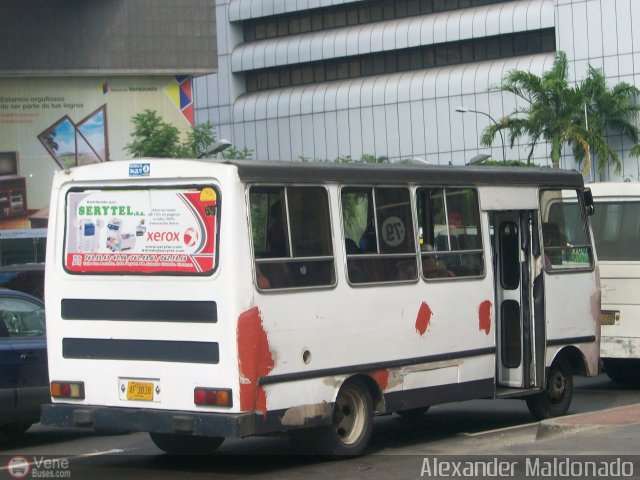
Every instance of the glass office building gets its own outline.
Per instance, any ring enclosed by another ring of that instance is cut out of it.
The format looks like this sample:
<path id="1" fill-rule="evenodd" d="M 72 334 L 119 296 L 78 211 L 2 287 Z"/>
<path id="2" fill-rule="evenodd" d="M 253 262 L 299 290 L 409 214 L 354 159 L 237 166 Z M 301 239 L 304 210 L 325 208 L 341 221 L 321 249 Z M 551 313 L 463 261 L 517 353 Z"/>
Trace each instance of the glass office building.
<path id="1" fill-rule="evenodd" d="M 494 159 L 526 159 L 528 149 L 524 138 L 512 148 L 497 135 L 491 147 L 480 146 L 479 134 L 487 125 L 515 109 L 516 97 L 494 90 L 506 73 L 517 68 L 540 75 L 551 67 L 556 50 L 566 51 L 570 63 L 570 80 L 581 80 L 586 75 L 588 65 L 603 69 L 610 85 L 623 81 L 634 83 L 640 70 L 640 28 L 633 29 L 633 24 L 640 21 L 640 2 L 629 0 L 421 0 L 217 0 L 216 7 L 219 62 L 219 73 L 196 78 L 194 88 L 197 123 L 209 121 L 216 125 L 218 136 L 254 151 L 254 158 L 270 160 L 333 160 L 339 157 L 371 155 L 395 161 L 418 159 L 434 164 L 464 165 L 477 154 L 485 154 Z M 628 154 L 632 144 L 617 135 L 609 139 L 623 159 L 623 172 L 605 171 L 605 179 L 639 178 L 639 161 Z M 550 165 L 550 147 L 543 144 L 535 150 L 534 160 L 537 165 Z M 570 149 L 564 148 L 561 168 L 577 168 Z"/>

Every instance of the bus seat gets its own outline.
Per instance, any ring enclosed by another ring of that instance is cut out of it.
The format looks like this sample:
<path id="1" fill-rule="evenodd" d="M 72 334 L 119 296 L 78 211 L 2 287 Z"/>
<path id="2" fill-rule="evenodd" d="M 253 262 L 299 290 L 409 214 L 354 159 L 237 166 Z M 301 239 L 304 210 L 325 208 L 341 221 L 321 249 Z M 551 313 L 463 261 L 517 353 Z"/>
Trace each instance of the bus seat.
<path id="1" fill-rule="evenodd" d="M 361 253 L 360 249 L 354 240 L 346 237 L 345 242 L 345 246 L 346 254 L 348 255 L 359 254 Z"/>
<path id="2" fill-rule="evenodd" d="M 449 247 L 446 235 L 442 234 L 436 237 L 436 251 L 449 251 Z M 454 235 L 448 235 L 451 243 L 451 251 L 459 250 L 458 238 Z"/>
<path id="3" fill-rule="evenodd" d="M 563 241 L 563 239 L 558 225 L 554 223 L 543 223 L 542 228 L 544 243 L 547 246 L 566 246 L 566 241 Z"/>
<path id="4" fill-rule="evenodd" d="M 461 250 L 469 250 L 478 249 L 478 240 L 477 235 L 473 234 L 459 234 L 457 237 L 459 246 Z"/>

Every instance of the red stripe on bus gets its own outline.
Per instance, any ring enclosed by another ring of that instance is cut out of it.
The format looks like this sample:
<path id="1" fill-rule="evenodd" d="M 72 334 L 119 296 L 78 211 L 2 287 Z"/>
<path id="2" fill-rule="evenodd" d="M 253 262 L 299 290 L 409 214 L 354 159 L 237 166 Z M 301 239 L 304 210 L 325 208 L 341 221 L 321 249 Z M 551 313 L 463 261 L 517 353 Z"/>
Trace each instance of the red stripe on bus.
<path id="1" fill-rule="evenodd" d="M 370 374 L 379 386 L 382 392 L 387 389 L 390 374 L 388 370 L 377 370 L 370 373 Z"/>
<path id="2" fill-rule="evenodd" d="M 242 411 L 254 411 L 261 412 L 266 416 L 266 394 L 263 388 L 258 385 L 258 379 L 269 374 L 275 365 L 269 346 L 267 334 L 264 328 L 258 307 L 255 307 L 239 315 L 237 330 L 238 355 L 240 378 L 240 407 Z"/>
<path id="3" fill-rule="evenodd" d="M 416 330 L 421 336 L 424 335 L 428 327 L 433 313 L 429 306 L 426 302 L 422 302 L 418 314 L 415 325 Z"/>
<path id="4" fill-rule="evenodd" d="M 484 332 L 489 336 L 491 325 L 491 308 L 492 304 L 489 300 L 485 300 L 480 304 L 479 309 L 479 330 Z"/>

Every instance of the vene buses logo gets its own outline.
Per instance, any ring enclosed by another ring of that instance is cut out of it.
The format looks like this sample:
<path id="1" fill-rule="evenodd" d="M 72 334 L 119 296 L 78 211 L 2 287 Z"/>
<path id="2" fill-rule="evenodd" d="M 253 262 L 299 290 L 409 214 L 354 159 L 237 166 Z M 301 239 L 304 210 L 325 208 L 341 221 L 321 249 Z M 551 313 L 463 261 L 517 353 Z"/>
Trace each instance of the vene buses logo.
<path id="1" fill-rule="evenodd" d="M 10 476 L 15 479 L 34 478 L 70 478 L 71 474 L 69 460 L 65 458 L 45 458 L 44 456 L 34 457 L 31 462 L 25 456 L 15 456 L 10 458 L 7 465 L 7 470 Z"/>
<path id="2" fill-rule="evenodd" d="M 11 477 L 19 479 L 26 478 L 30 471 L 30 465 L 28 461 L 25 457 L 21 456 L 13 456 L 9 461 L 7 467 L 9 473 Z"/>

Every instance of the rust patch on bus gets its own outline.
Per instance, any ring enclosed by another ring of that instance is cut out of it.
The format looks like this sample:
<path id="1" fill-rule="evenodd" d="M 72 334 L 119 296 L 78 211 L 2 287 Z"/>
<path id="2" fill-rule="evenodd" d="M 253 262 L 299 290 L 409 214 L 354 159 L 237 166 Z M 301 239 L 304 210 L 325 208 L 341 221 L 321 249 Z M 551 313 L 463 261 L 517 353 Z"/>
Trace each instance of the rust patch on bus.
<path id="1" fill-rule="evenodd" d="M 478 316 L 479 316 L 479 330 L 484 332 L 489 336 L 491 325 L 491 308 L 492 304 L 489 300 L 485 300 L 480 304 Z"/>
<path id="2" fill-rule="evenodd" d="M 342 381 L 334 377 L 325 377 L 323 380 L 323 384 L 331 387 L 338 388 L 339 388 L 342 382 Z"/>
<path id="3" fill-rule="evenodd" d="M 332 415 L 332 406 L 328 403 L 325 402 L 318 404 L 296 406 L 287 409 L 284 414 L 281 421 L 282 425 L 287 426 L 302 426 L 312 424 L 323 424 L 330 420 Z"/>
<path id="4" fill-rule="evenodd" d="M 373 379 L 374 379 L 379 386 L 381 391 L 385 391 L 388 387 L 389 379 L 390 374 L 388 370 L 377 370 L 369 373 Z"/>
<path id="5" fill-rule="evenodd" d="M 424 335 L 428 327 L 433 313 L 429 306 L 426 302 L 422 302 L 417 317 L 415 325 L 416 330 L 421 336 Z"/>
<path id="6" fill-rule="evenodd" d="M 258 379 L 269 374 L 274 367 L 275 363 L 268 342 L 267 334 L 264 328 L 258 307 L 255 307 L 239 315 L 237 330 L 238 355 L 240 378 L 240 407 L 242 411 L 252 411 L 261 412 L 266 415 L 266 394 L 263 388 L 258 385 Z"/>

